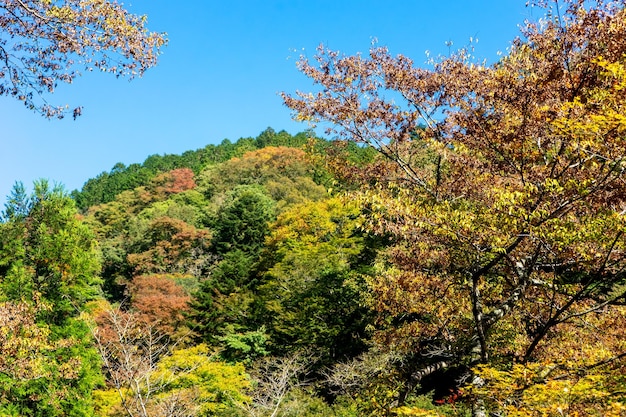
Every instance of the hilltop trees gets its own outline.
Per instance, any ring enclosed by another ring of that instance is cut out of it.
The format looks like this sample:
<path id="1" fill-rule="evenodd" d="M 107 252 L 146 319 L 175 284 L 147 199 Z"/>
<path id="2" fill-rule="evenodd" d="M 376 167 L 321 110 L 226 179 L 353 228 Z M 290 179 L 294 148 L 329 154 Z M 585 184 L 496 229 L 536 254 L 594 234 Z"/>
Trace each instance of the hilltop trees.
<path id="1" fill-rule="evenodd" d="M 390 349 L 403 354 L 406 391 L 438 374 L 448 382 L 451 391 L 469 383 L 475 415 L 486 415 L 486 409 L 526 413 L 557 412 L 554 398 L 528 398 L 528 393 L 572 387 L 582 380 L 604 395 L 604 400 L 593 404 L 605 415 L 618 411 L 623 395 L 622 371 L 626 349 L 622 342 L 626 295 L 625 180 L 623 107 L 626 101 L 626 13 L 623 2 L 597 2 L 591 7 L 581 0 L 539 3 L 544 8 L 560 8 L 538 23 L 528 22 L 505 56 L 491 66 L 474 62 L 466 49 L 434 63 L 433 69 L 416 68 L 407 56 L 391 56 L 385 48 L 373 47 L 368 56 L 344 56 L 321 47 L 315 65 L 303 58 L 298 67 L 320 87 L 316 93 L 283 96 L 299 120 L 332 122 L 341 138 L 376 148 L 382 157 L 377 163 L 359 170 L 363 190 L 352 195 L 369 208 L 362 225 L 366 230 L 389 237 L 395 243 L 380 258 L 378 275 L 369 284 L 379 316 L 377 339 Z M 506 395 L 506 401 L 485 403 L 501 381 L 514 379 L 521 368 L 536 376 Z M 593 399 L 586 398 L 566 404 L 571 413 L 586 408 Z"/>
<path id="2" fill-rule="evenodd" d="M 7 0 L 0 7 L 0 31 L 3 35 L 0 40 L 0 95 L 8 95 L 24 102 L 26 107 L 39 112 L 46 117 L 63 117 L 68 110 L 63 107 L 50 105 L 41 97 L 46 93 L 52 93 L 59 82 L 71 83 L 82 69 L 89 71 L 93 68 L 119 76 L 135 77 L 156 64 L 159 48 L 165 44 L 165 37 L 161 34 L 148 32 L 145 26 L 145 17 L 132 15 L 118 3 L 105 0 L 66 0 L 59 2 L 27 0 Z M 72 111 L 75 118 L 81 111 L 79 107 Z"/>

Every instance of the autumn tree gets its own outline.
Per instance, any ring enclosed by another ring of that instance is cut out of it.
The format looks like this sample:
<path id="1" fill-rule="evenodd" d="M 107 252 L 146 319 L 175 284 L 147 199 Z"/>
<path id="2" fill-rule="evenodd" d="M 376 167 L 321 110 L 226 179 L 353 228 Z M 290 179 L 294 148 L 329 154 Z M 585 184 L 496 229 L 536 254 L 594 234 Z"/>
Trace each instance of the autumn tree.
<path id="1" fill-rule="evenodd" d="M 154 273 L 176 273 L 201 276 L 213 259 L 207 251 L 210 245 L 210 234 L 207 230 L 197 229 L 180 220 L 162 216 L 150 222 L 144 236 L 136 242 L 133 251 L 138 253 L 128 254 L 128 261 L 135 275 Z"/>
<path id="2" fill-rule="evenodd" d="M 165 382 L 153 377 L 159 359 L 167 354 L 170 348 L 169 340 L 150 323 L 143 322 L 137 318 L 137 314 L 112 305 L 102 300 L 91 304 L 93 321 L 91 329 L 102 363 L 103 370 L 106 376 L 106 390 L 95 392 L 97 412 L 107 415 L 109 410 L 130 415 L 147 415 L 146 407 Z"/>
<path id="3" fill-rule="evenodd" d="M 200 416 L 215 415 L 235 407 L 233 403 L 247 401 L 245 391 L 250 386 L 242 365 L 231 365 L 216 360 L 216 356 L 205 344 L 186 348 L 178 346 L 154 324 L 159 322 L 146 321 L 146 312 L 127 311 L 101 302 L 94 310 L 94 318 L 96 325 L 93 330 L 107 377 L 107 388 L 95 392 L 98 415 L 115 416 Z"/>
<path id="4" fill-rule="evenodd" d="M 6 416 L 30 415 L 35 416 L 64 416 L 68 415 L 93 416 L 92 390 L 103 382 L 99 369 L 99 361 L 95 350 L 91 348 L 88 333 L 80 332 L 75 329 L 68 331 L 71 326 L 66 326 L 65 335 L 60 335 L 58 330 L 45 324 L 36 322 L 38 313 L 49 307 L 37 300 L 34 304 L 24 301 L 2 301 L 0 307 L 0 413 Z M 75 321 L 74 326 L 81 324 Z"/>
<path id="5" fill-rule="evenodd" d="M 340 138 L 375 148 L 382 158 L 363 170 L 362 190 L 349 198 L 360 199 L 370 213 L 362 219 L 365 230 L 387 236 L 395 243 L 379 260 L 379 272 L 370 284 L 373 306 L 379 313 L 378 341 L 405 355 L 406 391 L 437 375 L 449 379 L 448 388 L 453 392 L 466 383 L 473 387 L 474 416 L 506 410 L 535 415 L 523 398 L 535 386 L 597 374 L 604 375 L 591 386 L 607 394 L 602 401 L 592 400 L 599 413 L 607 415 L 621 407 L 624 380 L 616 377 L 624 365 L 623 326 L 607 325 L 624 321 L 626 270 L 624 134 L 626 127 L 623 112 L 626 96 L 626 31 L 624 2 L 535 1 L 549 13 L 537 22 L 527 22 L 504 56 L 492 65 L 475 61 L 467 49 L 433 62 L 430 68 L 417 68 L 407 56 L 393 56 L 383 47 L 372 47 L 368 56 L 344 56 L 321 46 L 314 63 L 303 57 L 298 66 L 320 88 L 314 92 L 282 96 L 299 120 L 331 122 Z M 506 405 L 483 402 L 487 369 L 516 373 L 515 365 L 540 370 L 528 385 L 519 384 Z M 581 357 L 573 347 L 593 340 L 593 349 Z M 587 400 L 574 404 L 567 413 L 584 412 Z"/>
<path id="6" fill-rule="evenodd" d="M 106 0 L 67 0 L 58 2 L 31 0 L 7 0 L 0 7 L 0 95 L 7 95 L 23 101 L 26 107 L 39 112 L 46 117 L 62 117 L 68 112 L 67 108 L 48 104 L 43 95 L 54 92 L 59 82 L 72 83 L 82 70 L 88 71 L 97 70 L 131 78 L 142 75 L 144 71 L 156 64 L 159 48 L 165 44 L 164 35 L 150 32 L 145 27 L 146 17 L 130 14 L 121 4 Z M 72 111 L 75 118 L 81 111 L 80 106 Z"/>
<path id="7" fill-rule="evenodd" d="M 154 326 L 160 333 L 172 338 L 177 337 L 184 337 L 188 330 L 184 327 L 185 314 L 189 309 L 190 296 L 183 287 L 175 282 L 176 276 L 158 275 L 142 275 L 134 278 L 129 286 L 131 305 L 138 321 Z M 180 280 L 193 279 L 181 277 Z"/>

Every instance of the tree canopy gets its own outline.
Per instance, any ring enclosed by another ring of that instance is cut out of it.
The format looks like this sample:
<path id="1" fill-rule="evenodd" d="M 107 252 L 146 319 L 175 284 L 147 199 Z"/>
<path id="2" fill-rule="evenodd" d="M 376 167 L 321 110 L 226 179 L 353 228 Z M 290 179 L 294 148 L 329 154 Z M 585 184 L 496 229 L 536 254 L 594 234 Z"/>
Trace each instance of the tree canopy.
<path id="1" fill-rule="evenodd" d="M 362 169 L 362 191 L 352 194 L 369 208 L 362 225 L 367 231 L 391 237 L 395 244 L 380 257 L 379 272 L 370 284 L 375 308 L 379 313 L 378 341 L 406 356 L 407 390 L 437 373 L 453 370 L 449 387 L 454 390 L 468 383 L 474 390 L 474 415 L 486 415 L 485 395 L 486 373 L 470 371 L 476 367 L 516 373 L 515 365 L 536 370 L 537 379 L 509 395 L 504 402 L 487 404 L 492 412 L 508 411 L 543 412 L 526 396 L 531 386 L 548 389 L 556 379 L 574 385 L 587 375 L 607 397 L 605 413 L 624 396 L 611 377 L 595 378 L 600 367 L 610 376 L 623 372 L 625 351 L 618 328 L 606 329 L 600 339 L 596 329 L 625 320 L 626 270 L 624 134 L 626 127 L 623 111 L 626 98 L 626 13 L 623 2 L 568 0 L 564 2 L 538 2 L 549 14 L 537 22 L 527 22 L 505 55 L 491 66 L 473 59 L 468 49 L 434 61 L 431 68 L 417 68 L 407 56 L 392 56 L 386 48 L 374 46 L 368 56 L 346 56 L 321 46 L 314 62 L 303 57 L 298 66 L 320 88 L 312 93 L 282 94 L 298 120 L 330 122 L 342 139 L 374 147 L 383 157 L 367 169 Z M 587 399 L 571 399 L 570 410 L 585 410 Z M 574 354 L 585 346 L 587 355 Z"/>
<path id="2" fill-rule="evenodd" d="M 0 6 L 0 95 L 7 95 L 23 101 L 26 107 L 39 112 L 46 117 L 63 117 L 68 111 L 67 107 L 50 105 L 44 97 L 46 93 L 53 93 L 59 82 L 71 83 L 79 75 L 81 70 L 88 71 L 97 70 L 131 78 L 142 75 L 144 71 L 156 64 L 160 49 L 166 42 L 164 35 L 147 31 L 145 25 L 147 17 L 130 14 L 120 3 L 106 0 L 74 0 L 52 1 L 28 0 L 6 0 Z M 81 113 L 81 107 L 72 110 L 74 118 Z"/>

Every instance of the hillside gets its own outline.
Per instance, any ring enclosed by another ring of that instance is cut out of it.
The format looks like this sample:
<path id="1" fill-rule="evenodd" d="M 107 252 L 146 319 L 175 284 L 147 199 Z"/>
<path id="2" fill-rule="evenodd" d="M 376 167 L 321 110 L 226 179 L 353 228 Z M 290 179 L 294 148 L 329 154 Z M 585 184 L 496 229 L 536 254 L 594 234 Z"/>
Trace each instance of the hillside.
<path id="1" fill-rule="evenodd" d="M 411 59 L 373 43 L 368 54 L 345 55 L 321 45 L 313 58 L 303 53 L 296 65 L 314 86 L 311 92 L 280 93 L 295 120 L 324 126 L 334 140 L 267 129 L 258 136 L 174 155 L 151 155 L 142 164 L 116 165 L 71 194 L 45 180 L 36 180 L 31 194 L 18 182 L 0 215 L 0 416 L 190 417 L 197 416 L 573 417 L 626 415 L 626 121 L 626 8 L 623 2 L 531 1 L 546 13 L 538 22 L 529 21 L 497 62 L 477 61 L 468 47 L 416 67 Z"/>

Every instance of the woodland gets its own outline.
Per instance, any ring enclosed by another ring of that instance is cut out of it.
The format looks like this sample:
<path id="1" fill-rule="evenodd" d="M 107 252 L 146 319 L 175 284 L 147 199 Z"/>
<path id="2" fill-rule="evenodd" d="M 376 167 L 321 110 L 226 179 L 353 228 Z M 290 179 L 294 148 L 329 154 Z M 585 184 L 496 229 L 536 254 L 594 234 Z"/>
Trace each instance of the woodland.
<path id="1" fill-rule="evenodd" d="M 269 128 L 254 138 L 242 138 L 175 155 L 151 155 L 143 163 L 115 165 L 72 192 L 45 180 L 35 181 L 31 192 L 17 182 L 0 215 L 0 416 L 256 416 L 465 416 L 469 417 L 626 416 L 626 2 L 536 1 L 546 17 L 525 24 L 507 52 L 493 65 L 477 60 L 469 47 L 434 60 L 425 68 L 376 44 L 364 55 L 345 55 L 321 45 L 315 58 L 301 58 L 297 68 L 311 80 L 311 91 L 281 94 L 294 119 L 309 123 L 311 129 L 295 135 Z M 72 78 L 72 53 L 121 76 L 134 76 L 154 65 L 165 37 L 146 31 L 141 19 L 127 14 L 119 5 L 102 0 L 68 0 L 63 4 L 17 0 L 0 5 L 0 28 L 24 39 L 24 47 L 12 52 L 0 43 L 0 95 L 12 96 L 46 117 L 80 116 L 81 112 L 36 102 L 41 91 Z M 121 54 L 114 63 L 100 57 L 104 49 Z M 93 37 L 80 27 L 98 28 L 109 35 Z"/>

